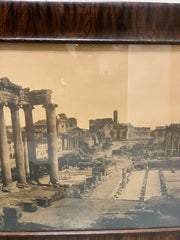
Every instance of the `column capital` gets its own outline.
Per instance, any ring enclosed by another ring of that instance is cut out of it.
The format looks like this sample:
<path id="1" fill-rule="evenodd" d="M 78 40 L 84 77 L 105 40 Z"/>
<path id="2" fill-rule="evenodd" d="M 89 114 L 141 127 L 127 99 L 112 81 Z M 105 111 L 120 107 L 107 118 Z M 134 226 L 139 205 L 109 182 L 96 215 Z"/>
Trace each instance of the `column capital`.
<path id="1" fill-rule="evenodd" d="M 12 102 L 8 103 L 8 105 L 7 105 L 10 109 L 15 110 L 20 110 L 18 109 L 22 106 L 18 103 L 12 103 L 14 102 L 10 103 Z"/>
<path id="2" fill-rule="evenodd" d="M 1 102 L 0 105 L 1 110 L 3 107 L 8 107 L 9 105 L 9 103 L 7 102 Z"/>
<path id="3" fill-rule="evenodd" d="M 3 103 L 0 104 L 0 109 L 4 109 L 3 108 L 5 104 Z"/>
<path id="4" fill-rule="evenodd" d="M 42 108 L 54 110 L 57 106 L 58 108 L 58 105 L 53 103 L 49 103 L 42 106 L 44 107 Z"/>
<path id="5" fill-rule="evenodd" d="M 24 111 L 28 109 L 29 110 L 30 109 L 34 109 L 34 106 L 31 104 L 25 104 L 27 105 L 23 105 L 22 107 Z"/>

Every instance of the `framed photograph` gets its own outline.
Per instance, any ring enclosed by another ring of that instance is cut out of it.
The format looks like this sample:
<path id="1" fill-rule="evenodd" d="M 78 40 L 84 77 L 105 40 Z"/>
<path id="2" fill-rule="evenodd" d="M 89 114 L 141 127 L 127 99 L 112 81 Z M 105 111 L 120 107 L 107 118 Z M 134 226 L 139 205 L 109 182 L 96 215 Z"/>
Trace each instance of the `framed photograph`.
<path id="1" fill-rule="evenodd" d="M 180 4 L 164 2 L 97 1 L 80 2 L 76 1 L 0 1 L 0 10 L 0 154 L 0 239 L 18 238 L 43 239 L 180 239 L 180 234 L 180 64 Z"/>

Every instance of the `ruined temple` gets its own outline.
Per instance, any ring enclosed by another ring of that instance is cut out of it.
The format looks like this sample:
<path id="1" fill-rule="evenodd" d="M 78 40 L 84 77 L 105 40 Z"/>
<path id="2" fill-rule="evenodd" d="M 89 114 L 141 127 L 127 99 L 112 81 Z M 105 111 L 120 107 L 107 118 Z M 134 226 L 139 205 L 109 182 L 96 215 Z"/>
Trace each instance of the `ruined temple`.
<path id="1" fill-rule="evenodd" d="M 47 131 L 48 151 L 48 160 L 50 167 L 50 180 L 53 184 L 58 182 L 58 168 L 57 145 L 56 116 L 55 107 L 56 109 L 57 105 L 51 102 L 51 97 L 52 91 L 47 89 L 35 90 L 32 91 L 28 88 L 23 88 L 13 83 L 7 78 L 0 78 L 0 150 L 1 168 L 3 185 L 3 189 L 7 191 L 11 188 L 12 184 L 12 180 L 10 162 L 10 157 L 8 144 L 7 137 L 6 127 L 4 115 L 4 107 L 8 107 L 10 110 L 12 122 L 13 137 L 15 154 L 16 166 L 18 180 L 18 184 L 22 186 L 26 184 L 26 171 L 25 164 L 26 166 L 28 161 L 30 169 L 30 176 L 32 180 L 38 181 L 38 176 L 37 169 L 35 165 L 36 161 L 36 151 L 35 147 L 34 134 L 33 117 L 32 112 L 35 105 L 41 105 L 45 108 L 46 114 Z M 28 150 L 27 157 L 24 153 L 24 150 L 22 133 L 20 124 L 20 120 L 19 111 L 21 107 L 24 111 L 25 117 L 26 130 L 27 152 Z M 28 157 L 28 159 L 24 159 Z"/>

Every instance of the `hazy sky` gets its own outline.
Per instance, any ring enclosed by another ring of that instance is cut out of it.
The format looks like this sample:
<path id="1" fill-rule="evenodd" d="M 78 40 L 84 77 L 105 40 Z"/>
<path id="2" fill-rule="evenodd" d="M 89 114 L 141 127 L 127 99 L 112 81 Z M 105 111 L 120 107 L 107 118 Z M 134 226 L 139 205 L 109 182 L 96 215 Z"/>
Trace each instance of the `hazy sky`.
<path id="1" fill-rule="evenodd" d="M 45 88 L 53 90 L 52 98 L 53 102 L 58 104 L 57 113 L 65 112 L 68 117 L 77 117 L 79 127 L 88 128 L 89 119 L 112 117 L 112 111 L 116 108 L 119 112 L 119 122 L 130 122 L 135 125 L 140 126 L 153 126 L 168 124 L 171 122 L 180 122 L 180 46 L 130 45 L 77 45 L 43 44 L 8 44 L 0 43 L 0 77 L 7 77 L 13 82 L 24 87 L 29 87 L 32 89 L 41 89 Z M 34 121 L 45 118 L 45 109 L 38 105 L 33 112 Z M 6 109 L 6 123 L 10 125 L 10 115 L 8 109 Z M 24 117 L 21 111 L 21 115 L 22 126 L 24 123 Z"/>

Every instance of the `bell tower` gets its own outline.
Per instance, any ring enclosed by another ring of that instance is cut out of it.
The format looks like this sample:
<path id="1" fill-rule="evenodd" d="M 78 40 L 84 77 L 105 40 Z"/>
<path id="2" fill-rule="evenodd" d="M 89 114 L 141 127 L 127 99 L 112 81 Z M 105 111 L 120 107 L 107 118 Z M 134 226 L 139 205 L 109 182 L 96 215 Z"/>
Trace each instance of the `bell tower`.
<path id="1" fill-rule="evenodd" d="M 118 123 L 118 112 L 119 111 L 115 110 L 113 112 L 113 121 L 116 126 Z"/>

